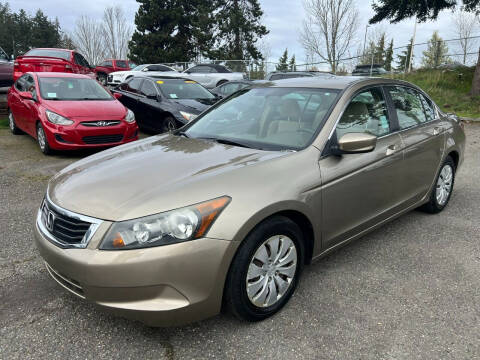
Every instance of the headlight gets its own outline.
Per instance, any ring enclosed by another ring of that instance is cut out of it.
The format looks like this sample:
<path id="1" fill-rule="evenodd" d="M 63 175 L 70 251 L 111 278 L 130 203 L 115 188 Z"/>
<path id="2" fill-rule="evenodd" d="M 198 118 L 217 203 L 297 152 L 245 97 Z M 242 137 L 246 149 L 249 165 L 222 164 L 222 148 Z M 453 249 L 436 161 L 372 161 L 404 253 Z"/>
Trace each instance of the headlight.
<path id="1" fill-rule="evenodd" d="M 125 121 L 128 123 L 132 123 L 135 122 L 135 116 L 133 112 L 129 109 L 127 109 L 127 113 L 125 117 Z"/>
<path id="2" fill-rule="evenodd" d="M 184 119 L 188 121 L 188 122 L 194 120 L 198 115 L 193 114 L 181 111 L 180 112 L 180 113 Z"/>
<path id="3" fill-rule="evenodd" d="M 62 116 L 53 112 L 47 110 L 45 111 L 48 121 L 50 122 L 57 125 L 71 125 L 75 122 Z"/>
<path id="4" fill-rule="evenodd" d="M 114 223 L 102 242 L 100 249 L 105 250 L 125 250 L 152 247 L 172 244 L 191 240 L 199 238 L 205 235 L 222 210 L 227 206 L 232 198 L 226 196 L 188 207 L 132 220 Z"/>

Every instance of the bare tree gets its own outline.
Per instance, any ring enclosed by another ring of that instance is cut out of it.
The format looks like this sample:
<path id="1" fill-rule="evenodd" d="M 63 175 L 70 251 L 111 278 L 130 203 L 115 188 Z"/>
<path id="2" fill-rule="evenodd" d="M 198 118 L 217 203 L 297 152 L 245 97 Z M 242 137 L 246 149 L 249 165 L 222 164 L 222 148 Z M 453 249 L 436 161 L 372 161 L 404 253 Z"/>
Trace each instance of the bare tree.
<path id="1" fill-rule="evenodd" d="M 471 52 L 474 46 L 474 42 L 470 38 L 476 27 L 477 23 L 477 15 L 461 9 L 454 13 L 453 18 L 453 22 L 455 29 L 456 34 L 460 40 L 459 40 L 463 55 L 463 64 L 465 64 L 467 59 L 467 54 Z"/>
<path id="2" fill-rule="evenodd" d="M 89 63 L 92 65 L 97 65 L 105 58 L 105 48 L 103 38 L 103 29 L 100 23 L 86 16 L 82 15 L 77 19 L 75 28 L 72 34 L 72 41 L 77 51 L 84 55 Z"/>
<path id="3" fill-rule="evenodd" d="M 358 12 L 355 6 L 354 0 L 304 0 L 304 6 L 306 13 L 306 18 L 303 24 L 303 28 L 300 34 L 300 40 L 306 52 L 314 53 L 329 63 L 333 72 L 336 72 L 339 60 L 346 54 L 354 38 L 357 29 L 358 21 Z"/>
<path id="4" fill-rule="evenodd" d="M 106 47 L 109 57 L 116 59 L 126 59 L 128 52 L 128 44 L 133 32 L 132 28 L 127 21 L 123 10 L 120 6 L 116 5 L 105 8 L 103 19 L 103 35 Z"/>

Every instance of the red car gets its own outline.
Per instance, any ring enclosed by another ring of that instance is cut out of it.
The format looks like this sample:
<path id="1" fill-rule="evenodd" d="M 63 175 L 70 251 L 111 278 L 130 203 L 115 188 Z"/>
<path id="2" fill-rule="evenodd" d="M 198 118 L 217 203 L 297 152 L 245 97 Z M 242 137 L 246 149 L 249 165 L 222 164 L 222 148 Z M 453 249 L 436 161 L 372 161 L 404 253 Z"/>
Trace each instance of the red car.
<path id="1" fill-rule="evenodd" d="M 133 141 L 138 139 L 138 129 L 133 112 L 124 107 L 117 99 L 118 95 L 114 96 L 96 81 L 84 75 L 45 72 L 41 73 L 30 72 L 21 76 L 9 90 L 8 95 L 9 124 L 11 130 L 15 135 L 24 132 L 36 138 L 42 152 L 47 154 L 54 150 L 71 150 L 83 148 L 104 147 L 113 146 Z"/>
<path id="2" fill-rule="evenodd" d="M 127 60 L 122 60 L 108 59 L 104 61 L 99 65 L 95 67 L 95 73 L 96 71 L 98 81 L 105 86 L 107 85 L 107 77 L 109 73 L 120 71 L 127 71 L 131 70 L 133 63 L 131 63 Z"/>
<path id="3" fill-rule="evenodd" d="M 17 57 L 14 63 L 14 81 L 15 81 L 26 72 L 57 72 L 83 74 L 87 75 L 93 79 L 96 79 L 96 75 L 94 70 L 82 55 L 72 50 L 49 48 L 37 48 L 29 51 L 22 56 Z"/>

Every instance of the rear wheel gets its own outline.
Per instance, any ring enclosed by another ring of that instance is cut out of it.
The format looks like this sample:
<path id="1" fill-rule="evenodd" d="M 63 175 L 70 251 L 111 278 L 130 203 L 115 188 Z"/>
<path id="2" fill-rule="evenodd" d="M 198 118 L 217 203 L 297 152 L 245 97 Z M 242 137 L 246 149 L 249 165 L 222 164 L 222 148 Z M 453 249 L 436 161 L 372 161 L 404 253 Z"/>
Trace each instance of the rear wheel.
<path id="1" fill-rule="evenodd" d="M 40 122 L 37 125 L 37 141 L 41 151 L 46 155 L 51 155 L 52 151 L 49 144 L 44 130 Z"/>
<path id="2" fill-rule="evenodd" d="M 177 127 L 177 123 L 175 119 L 173 117 L 169 116 L 163 120 L 162 128 L 162 132 L 170 132 L 176 129 Z"/>
<path id="3" fill-rule="evenodd" d="M 11 111 L 9 109 L 8 115 L 9 123 L 9 127 L 11 131 L 14 135 L 18 135 L 23 133 L 22 132 L 16 125 L 14 117 Z"/>
<path id="4" fill-rule="evenodd" d="M 295 291 L 302 268 L 304 254 L 302 233 L 298 225 L 288 218 L 281 216 L 276 216 L 265 221 L 249 234 L 240 247 L 232 263 L 227 279 L 225 289 L 225 303 L 228 309 L 238 318 L 249 321 L 259 321 L 270 317 L 282 308 L 288 301 Z"/>
<path id="5" fill-rule="evenodd" d="M 434 214 L 442 211 L 447 205 L 450 199 L 453 190 L 455 175 L 455 163 L 449 155 L 445 160 L 442 166 L 438 175 L 434 186 L 431 192 L 429 201 L 420 208 L 423 211 Z"/>

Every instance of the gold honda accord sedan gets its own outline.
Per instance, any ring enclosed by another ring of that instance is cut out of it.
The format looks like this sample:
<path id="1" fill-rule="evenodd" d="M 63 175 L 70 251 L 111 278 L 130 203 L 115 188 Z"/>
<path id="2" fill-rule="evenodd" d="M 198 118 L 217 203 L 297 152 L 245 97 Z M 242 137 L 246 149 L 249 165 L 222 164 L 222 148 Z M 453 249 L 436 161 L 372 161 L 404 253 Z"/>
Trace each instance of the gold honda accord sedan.
<path id="1" fill-rule="evenodd" d="M 101 152 L 70 165 L 52 178 L 36 219 L 36 243 L 51 276 L 68 291 L 115 313 L 154 326 L 178 325 L 210 317 L 225 309 L 246 321 L 258 321 L 273 315 L 289 301 L 299 281 L 302 267 L 410 210 L 418 208 L 431 213 L 438 213 L 446 207 L 452 194 L 456 172 L 463 161 L 465 134 L 457 117 L 443 113 L 423 91 L 409 83 L 385 79 L 338 77 L 332 76 L 273 81 L 244 89 L 221 101 L 179 130 Z"/>

